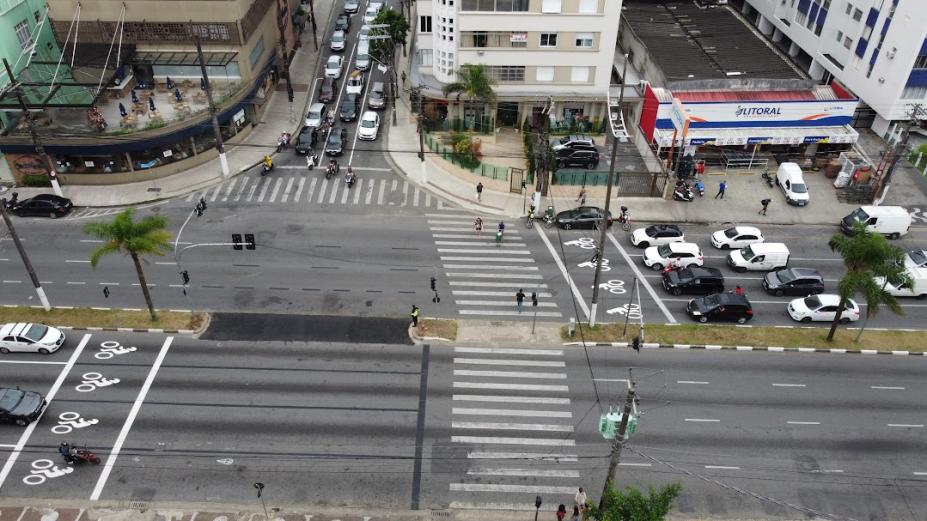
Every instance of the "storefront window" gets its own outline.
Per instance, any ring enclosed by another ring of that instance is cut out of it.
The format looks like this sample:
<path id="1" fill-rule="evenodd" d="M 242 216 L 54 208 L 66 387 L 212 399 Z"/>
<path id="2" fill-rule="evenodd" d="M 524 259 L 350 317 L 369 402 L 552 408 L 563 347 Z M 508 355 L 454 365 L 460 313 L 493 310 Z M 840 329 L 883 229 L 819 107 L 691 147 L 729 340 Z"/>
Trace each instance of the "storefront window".
<path id="1" fill-rule="evenodd" d="M 83 174 L 116 173 L 130 171 L 124 154 L 116 155 L 88 156 L 55 156 L 55 169 L 58 173 L 65 174 Z"/>
<path id="2" fill-rule="evenodd" d="M 161 146 L 142 151 L 134 152 L 130 153 L 135 170 L 144 170 L 166 165 L 178 161 L 188 158 L 192 155 L 191 145 L 189 139 L 186 138 L 174 144 Z"/>
<path id="3" fill-rule="evenodd" d="M 208 150 L 215 148 L 216 144 L 215 136 L 211 128 L 194 137 L 196 154 L 200 154 Z"/>

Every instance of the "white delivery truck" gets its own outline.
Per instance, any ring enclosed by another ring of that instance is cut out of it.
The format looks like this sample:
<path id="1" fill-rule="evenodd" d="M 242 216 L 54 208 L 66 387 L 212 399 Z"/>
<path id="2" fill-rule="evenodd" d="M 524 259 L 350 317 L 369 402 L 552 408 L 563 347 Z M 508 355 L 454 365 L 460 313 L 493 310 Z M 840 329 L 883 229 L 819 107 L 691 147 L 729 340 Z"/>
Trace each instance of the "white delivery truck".
<path id="1" fill-rule="evenodd" d="M 755 243 L 729 253 L 726 263 L 736 272 L 754 271 L 769 271 L 787 267 L 790 253 L 785 243 Z"/>
<path id="2" fill-rule="evenodd" d="M 798 164 L 790 162 L 785 162 L 780 165 L 777 171 L 776 178 L 777 183 L 783 191 L 788 204 L 798 206 L 805 206 L 809 203 L 810 199 L 807 187 L 803 178 L 803 173 Z"/>
<path id="3" fill-rule="evenodd" d="M 927 268 L 921 268 L 911 267 L 907 269 L 907 274 L 910 279 L 910 283 L 900 284 L 894 284 L 891 282 L 886 282 L 884 277 L 874 277 L 875 282 L 881 286 L 884 285 L 884 289 L 890 294 L 897 297 L 912 297 L 920 299 L 927 298 Z"/>
<path id="4" fill-rule="evenodd" d="M 851 231 L 855 223 L 862 223 L 869 231 L 884 235 L 891 239 L 896 239 L 908 233 L 911 223 L 911 216 L 905 208 L 898 206 L 862 206 L 845 217 L 841 221 L 841 228 L 846 234 Z"/>

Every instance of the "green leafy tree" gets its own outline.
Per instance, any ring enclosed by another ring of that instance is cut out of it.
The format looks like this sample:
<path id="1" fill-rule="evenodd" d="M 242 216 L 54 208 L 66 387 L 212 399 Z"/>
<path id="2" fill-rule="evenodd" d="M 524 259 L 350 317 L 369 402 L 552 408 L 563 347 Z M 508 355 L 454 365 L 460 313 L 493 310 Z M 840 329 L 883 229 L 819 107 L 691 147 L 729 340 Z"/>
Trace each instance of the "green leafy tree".
<path id="1" fill-rule="evenodd" d="M 392 53 L 397 45 L 402 44 L 405 56 L 405 45 L 408 34 L 410 28 L 410 24 L 400 11 L 389 9 L 384 9 L 375 17 L 372 23 L 374 25 L 386 25 L 389 27 L 381 28 L 371 29 L 370 36 L 389 36 L 389 39 L 370 39 L 370 52 L 381 63 L 392 64 Z"/>
<path id="2" fill-rule="evenodd" d="M 152 321 L 158 320 L 142 268 L 140 257 L 151 255 L 163 256 L 170 247 L 171 233 L 165 229 L 168 221 L 164 216 L 150 216 L 135 222 L 133 208 L 128 208 L 116 216 L 111 223 L 97 222 L 89 223 L 84 226 L 84 232 L 103 240 L 104 244 L 93 251 L 90 256 L 91 266 L 95 268 L 102 257 L 109 254 L 119 252 L 126 254 L 132 259 Z"/>
<path id="3" fill-rule="evenodd" d="M 887 239 L 880 234 L 868 231 L 862 223 L 856 223 L 848 235 L 838 234 L 833 236 L 828 243 L 829 248 L 843 257 L 846 272 L 839 282 L 837 288 L 840 301 L 826 341 L 833 341 L 838 325 L 849 321 L 842 316 L 848 300 L 857 293 L 863 294 L 867 304 L 863 327 L 855 339 L 858 341 L 869 318 L 877 313 L 880 306 L 884 305 L 897 314 L 903 314 L 903 310 L 894 296 L 885 291 L 885 282 L 878 282 L 877 277 L 897 282 L 909 282 L 910 280 L 904 267 L 904 252 L 888 243 Z"/>
<path id="4" fill-rule="evenodd" d="M 675 500 L 682 490 L 682 486 L 679 482 L 662 487 L 658 490 L 650 485 L 646 496 L 633 487 L 628 487 L 623 491 L 619 491 L 609 485 L 602 499 L 601 508 L 597 505 L 590 505 L 586 515 L 585 519 L 599 521 L 662 521 L 669 513 Z"/>
<path id="5" fill-rule="evenodd" d="M 461 96 L 465 96 L 468 102 L 472 102 L 476 100 L 481 100 L 485 105 L 495 101 L 496 95 L 493 89 L 495 82 L 491 77 L 489 73 L 489 69 L 484 64 L 464 64 L 456 71 L 457 81 L 445 84 L 442 88 L 443 93 L 445 97 L 456 94 L 456 100 L 459 104 Z"/>

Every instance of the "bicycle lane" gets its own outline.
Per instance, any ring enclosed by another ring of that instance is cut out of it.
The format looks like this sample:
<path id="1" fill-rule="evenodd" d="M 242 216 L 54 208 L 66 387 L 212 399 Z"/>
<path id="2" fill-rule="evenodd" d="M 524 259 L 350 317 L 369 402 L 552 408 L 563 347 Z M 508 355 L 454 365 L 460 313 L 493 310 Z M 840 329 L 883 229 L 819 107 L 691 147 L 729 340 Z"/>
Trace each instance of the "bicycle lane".
<path id="1" fill-rule="evenodd" d="M 0 475 L 0 494 L 13 497 L 25 497 L 97 499 L 121 451 L 122 444 L 173 338 L 160 339 L 134 338 L 140 342 L 123 343 L 119 338 L 127 335 L 94 334 L 85 336 L 47 395 L 48 406 L 42 418 L 29 426 L 23 434 L 21 450 L 9 458 Z M 79 446 L 85 446 L 100 458 L 101 464 L 82 463 L 73 465 L 65 463 L 58 451 L 58 444 L 64 441 Z"/>

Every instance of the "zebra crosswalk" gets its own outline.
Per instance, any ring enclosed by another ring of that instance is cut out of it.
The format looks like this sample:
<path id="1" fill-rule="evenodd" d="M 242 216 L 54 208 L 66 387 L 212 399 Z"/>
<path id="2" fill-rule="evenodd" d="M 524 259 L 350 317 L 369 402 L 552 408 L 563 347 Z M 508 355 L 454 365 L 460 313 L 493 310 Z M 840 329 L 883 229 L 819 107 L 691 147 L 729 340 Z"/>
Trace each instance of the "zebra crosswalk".
<path id="1" fill-rule="evenodd" d="M 554 318 L 562 317 L 536 262 L 518 230 L 506 228 L 504 242 L 500 244 L 495 243 L 495 227 L 489 224 L 479 236 L 475 232 L 473 216 L 460 213 L 442 212 L 426 214 L 427 220 L 458 314 L 474 316 L 500 316 L 533 318 L 536 311 L 537 317 Z M 523 311 L 517 310 L 515 296 L 520 288 L 527 295 Z M 533 292 L 537 293 L 539 301 L 537 308 L 532 307 L 530 296 Z"/>
<path id="2" fill-rule="evenodd" d="M 210 203 L 256 204 L 323 205 L 401 207 L 413 207 L 427 209 L 444 209 L 448 206 L 440 199 L 414 184 L 388 173 L 359 173 L 354 187 L 348 187 L 341 176 L 325 179 L 323 170 L 311 172 L 293 175 L 284 175 L 271 174 L 265 177 L 254 175 L 243 175 L 232 178 L 205 190 L 190 193 L 183 201 L 192 202 L 202 198 Z"/>
<path id="3" fill-rule="evenodd" d="M 554 505 L 561 503 L 569 504 L 579 485 L 581 476 L 574 434 L 573 418 L 563 350 L 491 347 L 454 347 L 451 419 L 451 444 L 466 446 L 467 469 L 465 475 L 455 476 L 449 484 L 451 509 L 510 510 L 534 510 L 535 495 L 545 494 L 547 502 Z"/>

